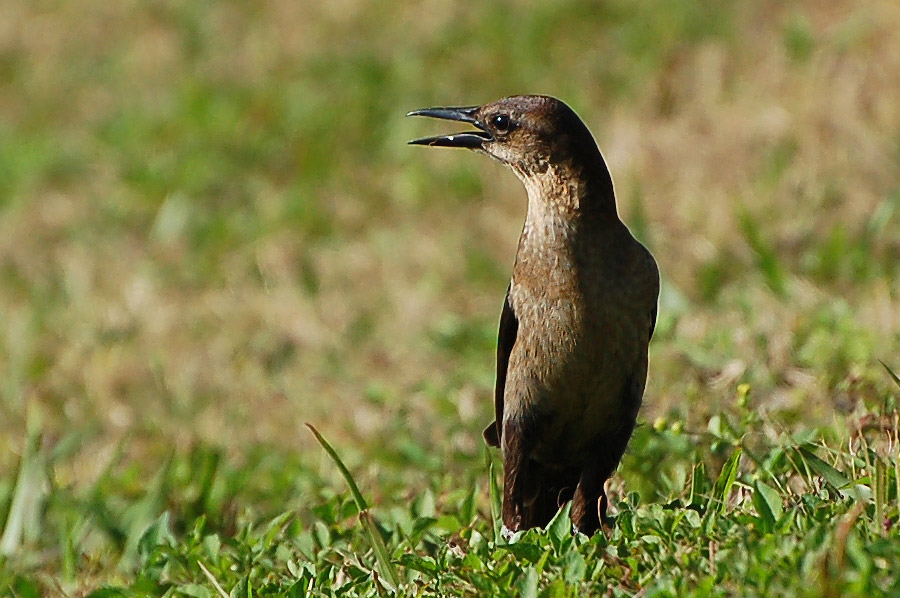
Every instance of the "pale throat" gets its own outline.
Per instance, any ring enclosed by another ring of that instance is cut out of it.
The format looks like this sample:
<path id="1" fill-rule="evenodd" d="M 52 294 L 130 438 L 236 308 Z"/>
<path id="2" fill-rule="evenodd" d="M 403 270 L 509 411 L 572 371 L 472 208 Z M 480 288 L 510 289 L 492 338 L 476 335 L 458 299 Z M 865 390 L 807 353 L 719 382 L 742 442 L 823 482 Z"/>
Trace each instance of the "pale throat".
<path id="1" fill-rule="evenodd" d="M 529 243 L 540 247 L 567 246 L 577 230 L 577 217 L 581 205 L 583 190 L 579 182 L 563 175 L 556 167 L 550 166 L 542 173 L 526 173 L 513 169 L 525 186 L 528 202 L 527 213 L 522 235 Z"/>

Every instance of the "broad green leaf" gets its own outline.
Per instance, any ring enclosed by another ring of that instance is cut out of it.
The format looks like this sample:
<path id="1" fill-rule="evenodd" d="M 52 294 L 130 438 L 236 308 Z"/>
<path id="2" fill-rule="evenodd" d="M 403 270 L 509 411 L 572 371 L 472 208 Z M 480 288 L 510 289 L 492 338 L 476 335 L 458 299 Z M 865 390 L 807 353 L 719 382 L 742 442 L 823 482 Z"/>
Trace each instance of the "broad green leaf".
<path id="1" fill-rule="evenodd" d="M 267 527 L 267 531 L 263 540 L 263 545 L 269 548 L 282 533 L 287 524 L 296 514 L 292 511 L 287 511 L 277 516 L 270 521 Z"/>
<path id="2" fill-rule="evenodd" d="M 205 586 L 198 584 L 192 583 L 179 586 L 178 591 L 181 595 L 188 596 L 192 598 L 212 598 L 216 595 L 214 592 Z"/>
<path id="3" fill-rule="evenodd" d="M 399 559 L 401 564 L 405 567 L 433 576 L 438 572 L 438 566 L 434 559 L 430 557 L 423 557 L 413 554 L 404 554 Z"/>
<path id="4" fill-rule="evenodd" d="M 206 536 L 205 536 L 202 542 L 205 554 L 211 561 L 217 561 L 219 557 L 219 553 L 222 544 L 221 539 L 217 534 L 211 534 Z"/>
<path id="5" fill-rule="evenodd" d="M 162 545 L 175 546 L 176 540 L 171 530 L 169 512 L 165 511 L 154 522 L 149 525 L 140 537 L 137 543 L 137 552 L 142 562 L 145 562 L 157 546 Z"/>
<path id="6" fill-rule="evenodd" d="M 519 578 L 516 583 L 520 598 L 537 598 L 537 589 L 539 577 L 537 571 L 533 566 L 530 566 L 525 569 L 523 573 Z"/>
<path id="7" fill-rule="evenodd" d="M 0 576 L 0 591 L 2 591 L 4 597 L 9 596 L 12 598 L 40 598 L 42 594 L 40 587 L 36 580 L 23 576 L 18 576 L 11 580 L 4 579 Z M 109 594 L 109 598 L 125 595 L 120 592 L 119 594 Z M 0 575 L 4 575 L 5 571 L 0 570 Z M 111 591 L 116 592 L 119 590 L 112 590 Z"/>
<path id="8" fill-rule="evenodd" d="M 229 595 L 229 598 L 252 598 L 252 592 L 249 580 L 249 574 L 242 577 L 235 585 L 232 589 Z"/>
<path id="9" fill-rule="evenodd" d="M 571 584 L 576 584 L 582 581 L 586 575 L 587 565 L 585 559 L 576 549 L 571 549 L 562 560 L 564 567 L 564 577 L 567 582 Z"/>
<path id="10" fill-rule="evenodd" d="M 158 515 L 164 506 L 169 477 L 173 462 L 173 454 L 170 453 L 149 484 L 143 497 L 128 507 L 122 517 L 127 521 L 127 532 L 126 544 L 119 565 L 122 570 L 128 570 L 137 557 L 142 563 L 150 553 L 145 550 L 147 546 L 145 538 L 149 529 L 156 528 L 162 533 L 160 526 L 164 522 L 168 534 L 167 541 L 170 545 L 175 541 L 169 531 L 168 514 Z M 162 543 L 163 536 L 159 536 L 160 541 L 156 544 Z"/>
<path id="11" fill-rule="evenodd" d="M 555 550 L 559 552 L 565 541 L 571 538 L 572 532 L 572 523 L 570 518 L 571 508 L 571 501 L 568 501 L 556 514 L 547 526 L 547 532 Z"/>
<path id="12" fill-rule="evenodd" d="M 692 509 L 685 509 L 683 519 L 691 528 L 698 528 L 701 524 L 701 520 L 700 516 L 698 512 Z"/>
<path id="13" fill-rule="evenodd" d="M 777 491 L 760 480 L 757 480 L 754 485 L 753 504 L 758 514 L 762 529 L 766 532 L 773 531 L 783 512 L 783 507 L 781 498 Z"/>
<path id="14" fill-rule="evenodd" d="M 413 502 L 413 513 L 418 517 L 434 518 L 436 513 L 435 500 L 433 492 L 427 488 L 422 492 L 421 492 Z"/>
<path id="15" fill-rule="evenodd" d="M 520 560 L 526 560 L 533 564 L 538 562 L 542 556 L 544 552 L 540 546 L 527 542 L 517 542 L 512 544 L 508 544 L 501 546 L 501 550 L 509 552 L 515 555 Z"/>

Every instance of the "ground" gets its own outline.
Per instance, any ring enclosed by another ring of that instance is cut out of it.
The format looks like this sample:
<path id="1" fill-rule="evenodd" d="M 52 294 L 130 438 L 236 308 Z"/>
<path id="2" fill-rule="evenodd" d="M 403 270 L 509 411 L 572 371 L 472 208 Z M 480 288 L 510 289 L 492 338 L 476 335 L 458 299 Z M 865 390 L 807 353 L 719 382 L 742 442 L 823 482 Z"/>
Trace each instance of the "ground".
<path id="1" fill-rule="evenodd" d="M 338 596 L 421 595 L 624 596 L 895 595 L 900 592 L 900 472 L 897 465 L 900 322 L 900 11 L 893 0 L 765 2 L 437 2 L 127 2 L 11 0 L 0 4 L 0 444 L 0 589 L 13 596 Z M 491 418 L 495 330 L 526 202 L 515 176 L 481 156 L 405 146 L 412 137 L 446 132 L 403 114 L 424 106 L 482 103 L 515 93 L 551 93 L 572 105 L 593 131 L 614 175 L 621 217 L 657 257 L 664 281 L 642 421 L 610 489 L 615 523 L 603 536 L 573 538 L 561 517 L 548 532 L 530 532 L 509 544 L 497 536 L 491 468 L 499 459 L 479 435 Z M 358 495 L 304 423 L 314 424 L 345 464 Z"/>

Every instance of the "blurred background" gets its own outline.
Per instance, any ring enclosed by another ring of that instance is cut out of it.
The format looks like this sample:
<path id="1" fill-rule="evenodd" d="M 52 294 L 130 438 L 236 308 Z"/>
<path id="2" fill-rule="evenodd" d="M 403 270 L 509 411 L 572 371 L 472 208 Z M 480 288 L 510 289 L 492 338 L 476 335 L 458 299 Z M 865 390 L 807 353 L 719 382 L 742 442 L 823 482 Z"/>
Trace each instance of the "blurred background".
<path id="1" fill-rule="evenodd" d="M 660 321 L 651 349 L 651 373 L 642 418 L 704 428 L 710 415 L 733 407 L 736 385 L 749 383 L 751 406 L 787 427 L 812 422 L 835 426 L 883 399 L 891 382 L 878 362 L 900 369 L 900 7 L 894 0 L 852 1 L 443 2 L 167 1 L 4 1 L 0 7 L 0 513 L 8 512 L 23 462 L 39 463 L 51 482 L 34 486 L 39 507 L 6 545 L 54 546 L 55 531 L 80 524 L 83 509 L 97 509 L 72 560 L 55 547 L 34 557 L 34 567 L 105 579 L 112 564 L 135 547 L 129 535 L 168 507 L 186 521 L 201 512 L 225 530 L 238 512 L 298 506 L 339 489 L 302 422 L 313 422 L 344 451 L 360 482 L 373 493 L 448 487 L 485 477 L 481 430 L 490 419 L 496 325 L 525 209 L 525 191 L 503 166 L 463 151 L 435 151 L 404 145 L 412 137 L 446 132 L 441 124 L 403 117 L 411 109 L 435 105 L 478 104 L 520 92 L 556 95 L 571 105 L 591 128 L 613 172 L 621 217 L 655 255 L 663 275 Z M 641 489 L 651 483 L 627 460 L 622 475 Z"/>

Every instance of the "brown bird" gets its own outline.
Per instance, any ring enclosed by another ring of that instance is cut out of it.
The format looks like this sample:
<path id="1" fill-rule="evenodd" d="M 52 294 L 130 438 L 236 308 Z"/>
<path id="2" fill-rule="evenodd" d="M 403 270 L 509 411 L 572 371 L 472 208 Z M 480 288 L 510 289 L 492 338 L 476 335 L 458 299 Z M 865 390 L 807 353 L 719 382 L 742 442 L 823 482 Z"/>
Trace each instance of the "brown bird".
<path id="1" fill-rule="evenodd" d="M 655 326 L 660 275 L 652 255 L 631 234 L 618 217 L 611 175 L 589 130 L 571 108 L 561 101 L 548 96 L 514 96 L 481 106 L 432 108 L 412 111 L 409 116 L 426 116 L 469 123 L 478 130 L 414 140 L 411 144 L 466 148 L 483 152 L 511 168 L 525 186 L 529 203 L 500 320 L 495 395 L 495 419 L 483 433 L 487 444 L 502 448 L 504 467 L 503 524 L 511 532 L 547 524 L 562 504 L 572 499 L 571 519 L 577 530 L 590 535 L 606 520 L 605 482 L 616 469 L 632 433 L 645 386 L 648 366 L 648 344 Z"/>

